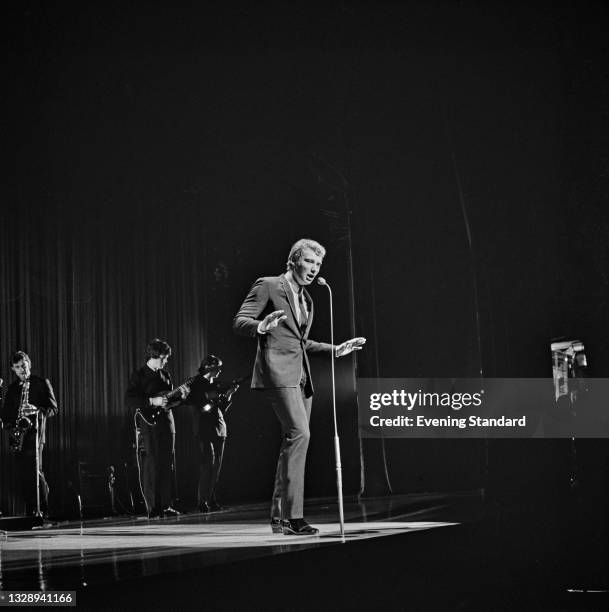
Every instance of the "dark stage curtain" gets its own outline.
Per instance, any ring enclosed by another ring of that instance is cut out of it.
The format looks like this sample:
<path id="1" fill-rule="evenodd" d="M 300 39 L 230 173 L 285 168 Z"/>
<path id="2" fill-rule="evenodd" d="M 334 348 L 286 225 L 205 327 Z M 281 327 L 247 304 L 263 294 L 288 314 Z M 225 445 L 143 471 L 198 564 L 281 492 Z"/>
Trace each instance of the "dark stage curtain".
<path id="1" fill-rule="evenodd" d="M 205 252 L 200 226 L 193 217 L 187 220 L 169 208 L 136 203 L 127 211 L 110 202 L 87 211 L 64 208 L 55 200 L 37 211 L 17 205 L 0 216 L 0 374 L 8 385 L 13 378 L 8 359 L 13 350 L 24 349 L 33 361 L 33 372 L 51 379 L 61 408 L 58 416 L 48 421 L 45 469 L 56 505 L 65 505 L 76 485 L 78 461 L 116 467 L 118 480 L 129 477 L 133 456 L 133 421 L 123 402 L 129 372 L 145 362 L 144 350 L 149 338 L 158 337 L 168 340 L 174 351 L 168 366 L 176 385 L 195 372 L 206 351 Z M 0 442 L 0 509 L 6 516 L 23 512 L 14 465 L 5 431 Z M 194 451 L 188 415 L 176 414 L 178 427 L 177 450 L 178 478 L 187 478 Z"/>

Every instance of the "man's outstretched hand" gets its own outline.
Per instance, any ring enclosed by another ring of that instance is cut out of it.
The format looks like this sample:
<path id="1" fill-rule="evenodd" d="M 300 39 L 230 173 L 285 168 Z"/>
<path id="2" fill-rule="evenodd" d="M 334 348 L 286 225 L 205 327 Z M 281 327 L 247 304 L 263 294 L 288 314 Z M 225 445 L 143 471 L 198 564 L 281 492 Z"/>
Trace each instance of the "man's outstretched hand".
<path id="1" fill-rule="evenodd" d="M 356 337 L 342 343 L 335 348 L 335 356 L 340 357 L 344 356 L 354 351 L 361 350 L 362 346 L 366 343 L 366 339 L 363 337 Z"/>
<path id="2" fill-rule="evenodd" d="M 284 314 L 285 310 L 277 310 L 269 314 L 263 319 L 259 325 L 258 329 L 260 333 L 265 333 L 272 329 L 276 328 L 280 321 L 284 321 L 288 316 Z"/>

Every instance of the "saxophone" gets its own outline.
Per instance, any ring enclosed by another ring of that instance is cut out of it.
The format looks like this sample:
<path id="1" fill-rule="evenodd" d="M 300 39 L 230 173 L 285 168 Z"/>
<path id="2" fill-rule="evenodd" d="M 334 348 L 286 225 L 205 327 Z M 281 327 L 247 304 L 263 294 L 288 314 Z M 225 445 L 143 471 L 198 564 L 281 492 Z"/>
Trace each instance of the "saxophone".
<path id="1" fill-rule="evenodd" d="M 15 452 L 19 452 L 22 450 L 25 437 L 27 433 L 32 427 L 32 421 L 26 416 L 26 412 L 31 413 L 31 409 L 29 409 L 29 391 L 30 381 L 26 380 L 23 384 L 21 395 L 21 399 L 17 417 L 15 424 L 9 434 L 9 442 L 11 451 Z"/>

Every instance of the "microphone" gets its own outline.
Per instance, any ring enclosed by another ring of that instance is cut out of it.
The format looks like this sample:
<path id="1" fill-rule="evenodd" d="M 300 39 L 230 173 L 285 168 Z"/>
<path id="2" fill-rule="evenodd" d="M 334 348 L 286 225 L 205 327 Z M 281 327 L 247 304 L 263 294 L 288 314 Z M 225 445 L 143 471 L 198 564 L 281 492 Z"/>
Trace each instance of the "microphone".
<path id="1" fill-rule="evenodd" d="M 322 286 L 327 285 L 325 278 L 321 277 L 317 277 L 317 284 L 322 285 Z"/>

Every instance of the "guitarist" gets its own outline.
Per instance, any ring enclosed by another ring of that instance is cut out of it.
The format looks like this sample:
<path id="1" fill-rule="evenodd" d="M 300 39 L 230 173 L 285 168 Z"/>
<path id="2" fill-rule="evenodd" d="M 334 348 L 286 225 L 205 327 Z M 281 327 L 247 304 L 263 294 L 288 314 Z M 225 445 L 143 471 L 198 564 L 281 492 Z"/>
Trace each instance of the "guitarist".
<path id="1" fill-rule="evenodd" d="M 132 373 L 125 396 L 126 406 L 135 410 L 136 437 L 137 449 L 136 456 L 141 490 L 149 518 L 178 516 L 179 512 L 171 506 L 175 476 L 175 425 L 170 403 L 164 395 L 173 389 L 170 374 L 165 368 L 172 351 L 168 343 L 157 338 L 149 342 L 146 349 L 147 363 Z M 182 394 L 182 400 L 187 394 L 185 390 Z"/>
<path id="2" fill-rule="evenodd" d="M 200 376 L 193 382 L 190 393 L 185 403 L 193 408 L 193 432 L 199 446 L 199 474 L 197 492 L 197 509 L 201 512 L 217 511 L 223 509 L 216 499 L 216 490 L 221 469 L 224 450 L 227 434 L 227 428 L 223 413 L 230 407 L 230 395 L 236 390 L 236 385 L 224 391 L 217 380 L 222 370 L 222 362 L 220 358 L 209 354 L 201 363 L 199 369 Z"/>

